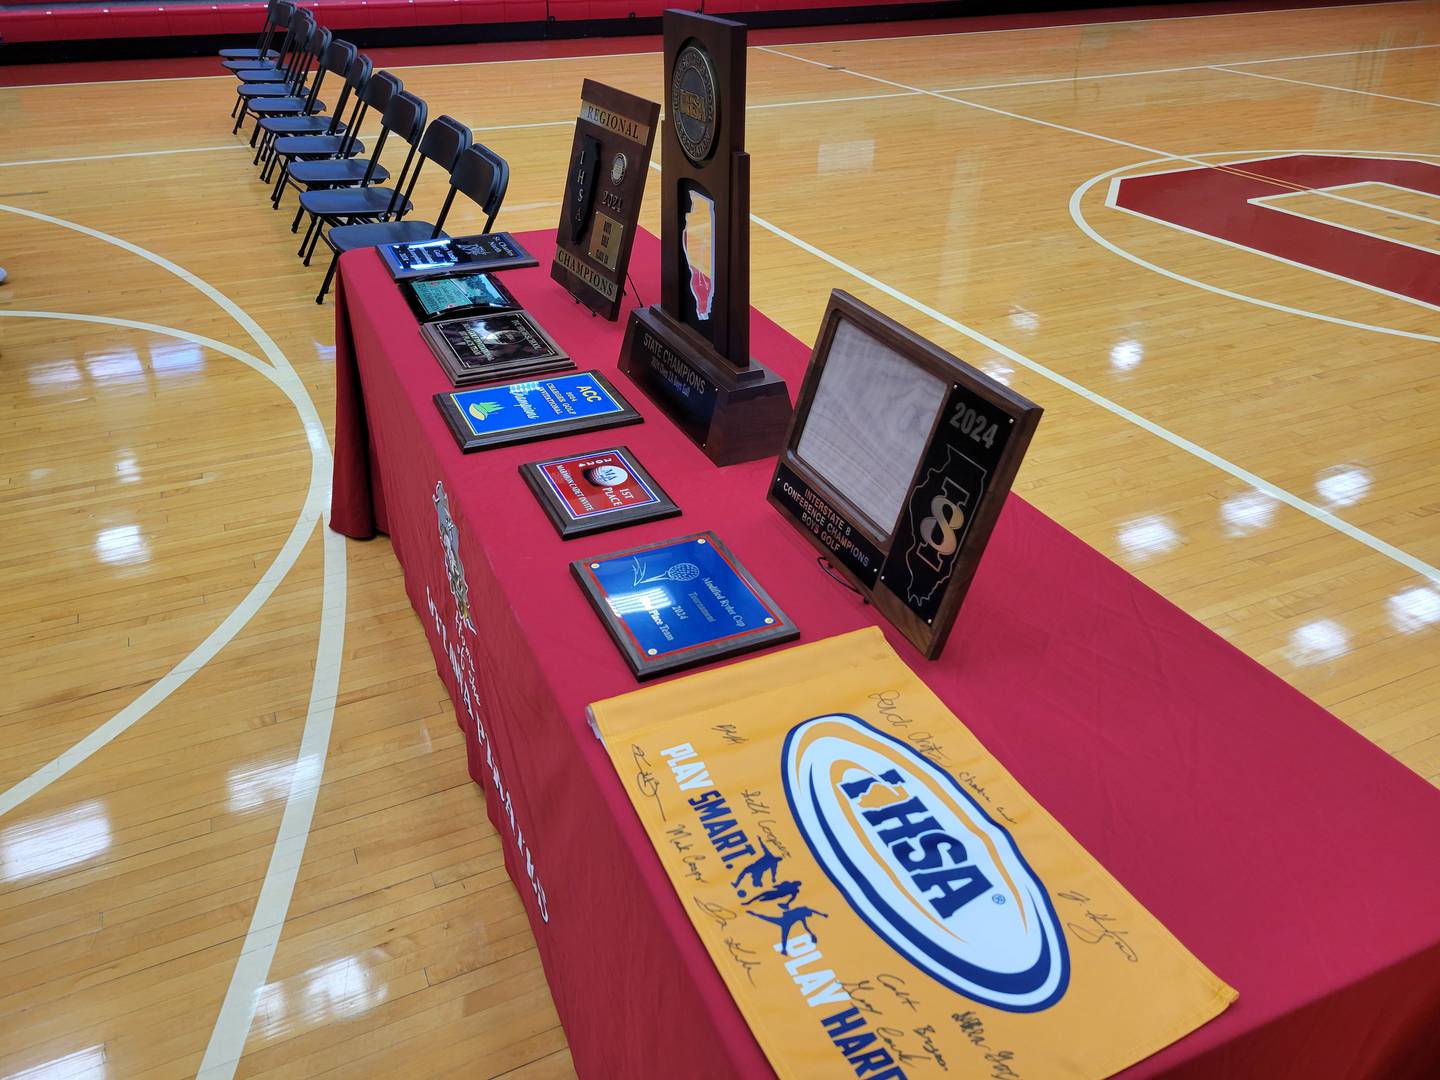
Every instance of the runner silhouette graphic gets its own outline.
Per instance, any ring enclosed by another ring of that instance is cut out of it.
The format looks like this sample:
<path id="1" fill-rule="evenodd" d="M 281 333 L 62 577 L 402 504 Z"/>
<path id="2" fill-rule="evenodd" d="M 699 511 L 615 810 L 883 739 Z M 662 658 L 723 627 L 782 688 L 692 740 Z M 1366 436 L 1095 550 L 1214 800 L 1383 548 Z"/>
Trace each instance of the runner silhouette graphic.
<path id="1" fill-rule="evenodd" d="M 812 916 L 829 917 L 824 913 L 806 906 L 786 908 L 779 916 L 771 916 L 753 912 L 747 914 L 779 926 L 782 934 L 781 953 L 788 956 L 788 940 L 791 930 L 798 923 L 812 939 L 818 942 L 818 937 L 808 925 L 808 919 Z"/>

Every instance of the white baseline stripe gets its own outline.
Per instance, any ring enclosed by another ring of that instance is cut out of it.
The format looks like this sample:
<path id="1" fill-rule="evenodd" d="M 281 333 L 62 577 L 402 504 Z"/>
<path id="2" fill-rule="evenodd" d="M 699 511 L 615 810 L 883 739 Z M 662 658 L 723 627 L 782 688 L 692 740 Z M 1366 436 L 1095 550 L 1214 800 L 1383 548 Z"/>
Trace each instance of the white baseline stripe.
<path id="1" fill-rule="evenodd" d="M 239 142 L 225 145 L 128 152 L 43 159 L 20 160 L 0 162 L 0 167 L 8 167 L 78 162 L 197 153 L 242 149 L 249 149 Z"/>
<path id="2" fill-rule="evenodd" d="M 936 93 L 955 93 L 971 91 L 1081 82 L 1104 79 L 1124 78 L 1210 70 L 1234 70 L 1240 67 L 1267 64 L 1294 62 L 1316 59 L 1440 48 L 1440 43 L 1382 47 L 1235 61 L 1223 65 L 1202 64 L 1109 73 L 1077 74 L 1064 77 L 968 85 L 939 89 Z"/>
<path id="3" fill-rule="evenodd" d="M 1305 86 L 1324 90 L 1340 92 L 1399 102 L 1435 107 L 1440 103 L 1426 100 L 1403 97 L 1353 88 L 1261 73 L 1241 70 L 1224 65 L 1210 65 L 1215 70 L 1254 78 Z"/>

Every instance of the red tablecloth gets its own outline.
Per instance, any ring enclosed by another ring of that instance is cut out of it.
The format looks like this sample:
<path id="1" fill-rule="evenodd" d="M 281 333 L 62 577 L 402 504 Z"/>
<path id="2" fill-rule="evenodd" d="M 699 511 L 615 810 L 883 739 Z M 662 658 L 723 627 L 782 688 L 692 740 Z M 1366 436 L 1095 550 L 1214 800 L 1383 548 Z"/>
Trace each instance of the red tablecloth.
<path id="1" fill-rule="evenodd" d="M 819 569 L 812 550 L 764 501 L 770 461 L 716 470 L 615 367 L 624 324 L 594 319 L 546 276 L 554 239 L 540 232 L 523 236 L 542 268 L 506 273 L 506 283 L 582 366 L 603 369 L 647 419 L 640 425 L 463 456 L 430 399 L 449 382 L 417 334 L 415 320 L 373 250 L 343 256 L 337 293 L 337 410 L 333 528 L 357 538 L 388 531 L 471 748 L 471 771 L 505 840 L 508 866 L 531 915 L 543 962 L 582 1076 L 768 1076 L 768 1066 L 696 936 L 585 717 L 585 705 L 637 685 L 566 569 L 571 560 L 705 528 L 715 529 L 812 641 L 878 621 L 873 611 Z M 1126 1074 L 1246 1077 L 1430 1076 L 1440 1059 L 1440 793 L 1020 499 L 1011 497 L 943 657 L 929 663 L 886 626 L 889 641 L 1024 785 L 1200 959 L 1241 992 L 1239 1002 L 1218 1019 Z M 626 443 L 683 508 L 683 517 L 562 543 L 516 470 L 523 461 Z M 456 629 L 433 498 L 438 481 L 448 492 L 473 611 L 478 733 L 455 675 Z M 810 349 L 755 313 L 751 348 L 797 387 Z M 631 268 L 647 303 L 658 301 L 658 242 L 641 234 Z"/>

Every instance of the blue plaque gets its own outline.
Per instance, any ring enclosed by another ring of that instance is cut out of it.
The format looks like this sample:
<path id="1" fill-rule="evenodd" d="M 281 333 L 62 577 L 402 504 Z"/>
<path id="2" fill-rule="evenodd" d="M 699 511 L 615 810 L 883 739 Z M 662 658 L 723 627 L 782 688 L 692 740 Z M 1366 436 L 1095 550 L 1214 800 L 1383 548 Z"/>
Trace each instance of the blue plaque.
<path id="1" fill-rule="evenodd" d="M 641 417 L 599 372 L 589 371 L 575 374 L 437 394 L 434 399 L 463 452 L 640 422 Z"/>
<path id="2" fill-rule="evenodd" d="M 572 563 L 570 568 L 637 677 L 641 679 L 798 637 L 798 629 L 713 533 L 706 532 Z"/>

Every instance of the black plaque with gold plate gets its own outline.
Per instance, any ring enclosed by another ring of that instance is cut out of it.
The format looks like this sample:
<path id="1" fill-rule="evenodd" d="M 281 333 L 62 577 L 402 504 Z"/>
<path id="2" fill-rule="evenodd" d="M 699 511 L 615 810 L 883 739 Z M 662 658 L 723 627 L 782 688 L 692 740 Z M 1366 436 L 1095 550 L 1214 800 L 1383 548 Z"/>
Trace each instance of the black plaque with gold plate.
<path id="1" fill-rule="evenodd" d="M 659 105 L 587 78 L 583 83 L 551 276 L 589 308 L 609 320 L 617 319 L 648 172 L 652 147 L 659 118 Z"/>
<path id="2" fill-rule="evenodd" d="M 801 390 L 794 418 L 767 497 L 821 553 L 930 659 L 940 654 L 1043 410 L 1001 383 L 838 289 L 832 293 Z"/>
<path id="3" fill-rule="evenodd" d="M 792 413 L 785 381 L 749 356 L 749 155 L 744 152 L 746 29 L 742 24 L 697 13 L 669 10 L 664 13 L 666 115 L 662 135 L 662 304 L 631 312 L 619 365 L 716 464 L 727 465 L 777 453 Z"/>

